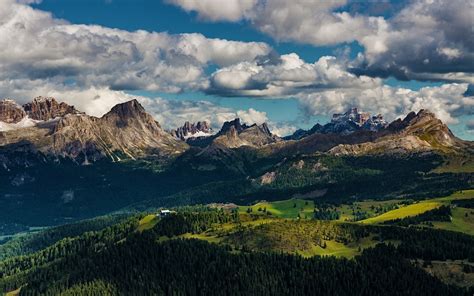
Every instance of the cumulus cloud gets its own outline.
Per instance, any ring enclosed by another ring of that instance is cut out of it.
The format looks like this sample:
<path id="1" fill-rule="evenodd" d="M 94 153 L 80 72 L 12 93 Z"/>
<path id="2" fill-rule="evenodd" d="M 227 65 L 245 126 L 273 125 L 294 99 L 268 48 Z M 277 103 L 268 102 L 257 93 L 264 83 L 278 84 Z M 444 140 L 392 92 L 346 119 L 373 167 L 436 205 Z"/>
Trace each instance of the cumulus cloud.
<path id="1" fill-rule="evenodd" d="M 149 112 L 167 129 L 172 129 L 183 125 L 185 121 L 195 122 L 200 121 L 207 121 L 215 131 L 219 131 L 224 122 L 232 120 L 236 118 L 240 118 L 242 122 L 249 125 L 256 124 L 268 123 L 270 129 L 273 134 L 280 136 L 285 136 L 293 133 L 296 129 L 295 125 L 288 123 L 270 121 L 266 112 L 261 111 L 250 108 L 246 110 L 241 110 L 235 111 L 230 108 L 223 107 L 207 101 L 175 100 L 167 100 L 160 98 L 135 97 L 145 108 Z"/>
<path id="2" fill-rule="evenodd" d="M 71 82 L 82 87 L 108 87 L 118 90 L 142 89 L 156 91 L 177 92 L 186 89 L 200 89 L 206 81 L 204 71 L 208 65 L 213 64 L 221 67 L 244 61 L 252 61 L 258 57 L 268 55 L 272 49 L 265 43 L 231 41 L 220 39 L 209 39 L 200 34 L 183 34 L 173 35 L 166 33 L 139 31 L 132 32 L 91 25 L 74 25 L 55 18 L 50 14 L 19 3 L 12 0 L 0 0 L 0 58 L 0 79 L 5 80 L 14 77 L 18 79 L 54 79 L 58 82 L 62 81 Z"/>
<path id="3" fill-rule="evenodd" d="M 270 121 L 266 112 L 261 111 L 250 108 L 246 110 L 241 110 L 235 111 L 230 108 L 223 107 L 207 101 L 175 100 L 168 100 L 160 98 L 151 98 L 135 96 L 135 98 L 143 105 L 147 112 L 151 113 L 160 124 L 165 128 L 169 130 L 181 126 L 187 121 L 193 122 L 202 121 L 206 121 L 211 124 L 214 131 L 219 131 L 224 122 L 232 120 L 236 118 L 240 118 L 242 122 L 249 125 L 256 124 L 268 123 L 271 132 L 279 136 L 284 136 L 293 133 L 296 129 L 295 125 L 288 123 Z M 132 96 L 122 93 L 123 95 Z"/>
<path id="4" fill-rule="evenodd" d="M 41 0 L 16 0 L 18 3 L 23 4 L 39 4 L 43 1 Z"/>
<path id="5" fill-rule="evenodd" d="M 295 53 L 280 56 L 278 61 L 268 62 L 261 63 L 257 61 L 249 62 L 244 62 L 217 70 L 212 76 L 210 80 L 210 87 L 206 90 L 211 93 L 216 93 L 221 95 L 232 96 L 244 95 L 247 96 L 284 96 L 297 94 L 303 92 L 319 91 L 330 88 L 352 88 L 363 89 L 376 87 L 382 85 L 382 80 L 365 76 L 357 76 L 347 71 L 344 64 L 340 63 L 335 57 L 328 56 L 324 56 L 314 63 L 306 63 Z"/>
<path id="6" fill-rule="evenodd" d="M 147 111 L 153 115 L 158 122 L 166 129 L 172 129 L 183 125 L 187 121 L 193 122 L 202 121 L 207 121 L 214 130 L 219 130 L 224 122 L 231 120 L 237 117 L 236 112 L 229 108 L 219 106 L 208 101 L 175 100 L 168 100 L 160 98 L 153 98 L 139 97 L 138 99 Z"/>
<path id="7" fill-rule="evenodd" d="M 473 20 L 474 2 L 467 0 L 451 1 L 433 0 L 415 1 L 403 9 L 391 19 L 388 27 L 360 40 L 366 50 L 353 62 L 354 72 L 384 77 L 392 75 L 400 79 L 438 80 L 451 81 L 462 81 L 474 83 L 474 79 L 472 75 L 474 71 L 474 32 L 472 28 Z"/>
<path id="8" fill-rule="evenodd" d="M 268 121 L 267 115 L 266 112 L 264 112 L 258 111 L 252 108 L 251 108 L 247 110 L 241 110 L 237 111 L 237 115 L 244 123 L 251 124 L 255 123 L 260 125 L 261 124 Z"/>
<path id="9" fill-rule="evenodd" d="M 442 120 L 447 123 L 458 123 L 456 117 L 462 114 L 474 114 L 474 97 L 464 95 L 468 87 L 468 84 L 456 84 L 447 84 L 437 87 L 424 87 L 417 91 L 409 90 L 409 89 L 384 86 L 354 92 L 350 90 L 345 91 L 339 90 L 332 90 L 304 95 L 299 100 L 303 111 L 307 116 L 324 114 L 339 113 L 345 111 L 351 107 L 357 106 L 373 113 L 381 113 L 391 120 L 405 115 L 411 111 L 417 111 L 421 109 L 428 109 L 433 112 Z"/>
<path id="10" fill-rule="evenodd" d="M 274 0 L 270 1 L 258 0 L 236 0 L 226 1 L 226 5 L 222 5 L 222 1 L 214 0 L 169 0 L 168 2 L 177 5 L 187 11 L 196 11 L 201 18 L 213 21 L 232 21 L 247 20 L 258 29 L 278 40 L 287 41 L 296 41 L 320 45 L 331 45 L 343 42 L 350 42 L 376 31 L 385 19 L 377 17 L 353 16 L 346 12 L 334 12 L 348 3 L 346 0 L 315 1 L 301 0 L 296 0 L 289 2 L 285 0 Z"/>
<path id="11" fill-rule="evenodd" d="M 225 4 L 220 0 L 168 0 L 167 2 L 178 5 L 188 12 L 193 11 L 197 12 L 200 18 L 215 21 L 238 21 L 245 15 L 250 14 L 257 2 L 257 0 L 226 0 Z"/>
<path id="12" fill-rule="evenodd" d="M 347 0 L 317 1 L 297 0 L 289 2 L 284 0 L 229 1 L 235 5 L 220 5 L 213 0 L 190 1 L 186 0 L 170 0 L 170 2 L 181 7 L 187 11 L 196 11 L 200 17 L 213 21 L 218 20 L 234 21 L 246 20 L 257 29 L 280 41 L 293 41 L 321 46 L 348 43 L 355 41 L 364 47 L 364 52 L 352 63 L 353 73 L 382 77 L 394 76 L 400 79 L 436 80 L 474 83 L 474 30 L 472 29 L 474 2 L 467 0 L 450 1 L 438 0 L 425 0 L 409 2 L 406 6 L 390 18 L 345 11 L 350 6 Z M 374 2 L 368 6 L 386 5 L 386 3 Z"/>
<path id="13" fill-rule="evenodd" d="M 297 130 L 297 126 L 296 125 L 292 123 L 280 122 L 269 122 L 268 124 L 270 129 L 272 133 L 280 137 L 282 137 L 287 136 L 292 134 Z"/>

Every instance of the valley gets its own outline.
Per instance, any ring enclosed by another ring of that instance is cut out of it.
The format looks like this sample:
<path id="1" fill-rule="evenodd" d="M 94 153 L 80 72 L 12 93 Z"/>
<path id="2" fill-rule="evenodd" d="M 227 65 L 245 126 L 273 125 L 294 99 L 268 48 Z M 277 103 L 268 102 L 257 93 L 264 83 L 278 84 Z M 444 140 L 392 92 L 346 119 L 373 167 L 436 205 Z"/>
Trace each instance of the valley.
<path id="1" fill-rule="evenodd" d="M 354 108 L 334 116 L 331 122 L 284 138 L 274 135 L 266 123 L 249 125 L 237 118 L 224 123 L 219 131 L 213 131 L 206 122 L 188 123 L 168 132 L 135 100 L 117 105 L 100 118 L 90 116 L 51 98 L 35 98 L 31 105 L 16 106 L 10 101 L 4 101 L 9 122 L 0 133 L 0 236 L 0 291 L 30 295 L 80 294 L 84 291 L 95 291 L 102 295 L 157 293 L 223 290 L 239 287 L 239 295 L 250 284 L 257 290 L 287 289 L 288 284 L 278 285 L 288 278 L 298 284 L 300 294 L 311 289 L 346 294 L 353 289 L 339 283 L 358 280 L 360 296 L 366 291 L 394 292 L 393 287 L 381 284 L 391 279 L 394 286 L 404 285 L 406 291 L 433 291 L 463 296 L 474 290 L 474 283 L 470 283 L 474 231 L 474 176 L 471 166 L 473 143 L 456 138 L 445 124 L 425 109 L 389 123 L 380 115 L 371 116 Z M 230 268 L 242 268 L 243 274 L 232 282 L 216 281 L 217 275 L 230 272 Z M 23 126 L 19 122 L 35 114 L 46 115 Z M 161 278 L 147 279 L 155 271 Z M 440 266 L 449 266 L 449 272 L 442 272 Z M 329 275 L 337 273 L 340 280 Z M 200 273 L 202 278 L 190 277 Z"/>

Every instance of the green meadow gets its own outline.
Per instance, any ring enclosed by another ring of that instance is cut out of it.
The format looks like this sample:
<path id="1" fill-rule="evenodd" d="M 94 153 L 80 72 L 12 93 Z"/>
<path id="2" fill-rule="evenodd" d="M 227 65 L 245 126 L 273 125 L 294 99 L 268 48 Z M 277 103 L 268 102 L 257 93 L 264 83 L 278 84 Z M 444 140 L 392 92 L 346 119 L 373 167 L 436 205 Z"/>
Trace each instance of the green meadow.
<path id="1" fill-rule="evenodd" d="M 152 228 L 157 224 L 159 220 L 156 216 L 155 214 L 151 214 L 147 215 L 141 219 L 140 220 L 137 229 L 140 232 L 144 232 L 142 231 L 150 229 Z"/>
<path id="2" fill-rule="evenodd" d="M 464 190 L 445 197 L 434 198 L 415 202 L 395 199 L 382 201 L 376 200 L 357 201 L 352 204 L 343 204 L 331 209 L 340 212 L 340 219 L 331 221 L 313 220 L 313 214 L 315 205 L 313 201 L 301 199 L 291 199 L 271 202 L 262 201 L 250 206 L 238 206 L 239 222 L 228 222 L 213 225 L 205 231 L 198 233 L 186 233 L 175 238 L 195 239 L 204 240 L 210 243 L 229 245 L 237 252 L 242 249 L 248 249 L 256 251 L 275 251 L 293 254 L 298 254 L 304 257 L 321 256 L 331 256 L 351 258 L 361 253 L 363 249 L 374 246 L 379 242 L 372 234 L 364 237 L 355 237 L 343 226 L 363 227 L 380 224 L 393 220 L 416 216 L 444 205 L 450 205 L 454 201 L 474 198 L 474 190 Z M 474 209 L 451 206 L 451 222 L 440 222 L 434 221 L 428 224 L 420 224 L 419 226 L 466 233 L 474 236 Z M 139 222 L 137 230 L 141 232 L 154 227 L 161 220 L 152 213 L 143 217 Z M 355 212 L 361 212 L 371 217 L 360 221 L 351 222 Z"/>
<path id="3" fill-rule="evenodd" d="M 457 207 L 452 209 L 452 216 L 450 222 L 433 222 L 434 228 L 439 229 L 462 232 L 474 236 L 474 209 L 470 209 L 466 208 Z"/>
<path id="4" fill-rule="evenodd" d="M 281 218 L 290 219 L 294 219 L 298 218 L 298 214 L 301 219 L 311 219 L 313 215 L 314 206 L 314 202 L 310 200 L 296 199 L 290 199 L 281 201 L 269 202 L 263 201 L 250 206 L 239 206 L 238 210 L 241 213 L 247 213 L 249 208 L 251 209 L 251 213 L 256 214 L 261 214 L 263 215 L 269 213 L 273 216 Z"/>
<path id="5" fill-rule="evenodd" d="M 412 217 L 423 213 L 437 208 L 443 204 L 440 202 L 424 201 L 409 205 L 387 212 L 375 217 L 370 218 L 360 221 L 360 223 L 367 224 L 371 224 L 380 223 L 393 220 L 406 218 L 407 217 Z"/>

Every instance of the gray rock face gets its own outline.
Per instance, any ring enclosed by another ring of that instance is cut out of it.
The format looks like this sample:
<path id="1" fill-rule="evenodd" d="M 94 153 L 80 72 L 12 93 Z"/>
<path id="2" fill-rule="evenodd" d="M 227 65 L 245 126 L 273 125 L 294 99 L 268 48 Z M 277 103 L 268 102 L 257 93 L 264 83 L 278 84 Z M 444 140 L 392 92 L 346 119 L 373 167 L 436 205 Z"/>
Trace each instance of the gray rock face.
<path id="1" fill-rule="evenodd" d="M 116 161 L 126 158 L 134 159 L 146 156 L 157 155 L 168 155 L 179 154 L 186 150 L 187 145 L 175 139 L 169 134 L 164 131 L 151 115 L 147 113 L 137 100 L 133 100 L 128 102 L 117 105 L 101 118 L 97 118 L 85 115 L 69 115 L 61 119 L 56 126 L 53 135 L 53 150 L 58 154 L 75 159 L 80 159 L 84 162 L 91 162 L 106 156 Z"/>
<path id="2" fill-rule="evenodd" d="M 373 116 L 369 113 L 365 112 L 361 112 L 356 108 L 352 108 L 343 114 L 333 114 L 331 121 L 324 125 L 316 124 L 309 130 L 298 130 L 292 135 L 284 139 L 297 140 L 316 133 L 326 134 L 330 134 L 330 133 L 346 135 L 361 130 L 373 131 L 375 132 L 383 129 L 388 126 L 388 123 L 386 122 L 381 114 Z"/>
<path id="3" fill-rule="evenodd" d="M 224 123 L 222 128 L 216 136 L 216 137 L 212 143 L 229 148 L 237 148 L 242 146 L 259 147 L 280 141 L 281 139 L 271 133 L 266 123 L 259 125 L 255 124 L 250 126 L 240 123 L 240 119 L 236 118 L 235 120 Z"/>
<path id="4" fill-rule="evenodd" d="M 57 102 L 54 98 L 48 97 L 48 98 L 39 96 L 33 99 L 31 103 L 24 104 L 23 108 L 28 116 L 32 119 L 37 120 L 41 120 L 45 121 L 59 117 L 62 117 L 68 114 L 80 114 L 80 112 L 73 107 L 63 102 Z"/>
<path id="5" fill-rule="evenodd" d="M 1 155 L 6 155 L 4 162 L 0 157 L 0 163 L 13 165 L 12 158 L 7 156 L 11 153 L 19 152 L 18 143 L 28 143 L 24 145 L 25 155 L 31 155 L 29 159 L 35 159 L 34 155 L 43 155 L 47 158 L 55 159 L 60 157 L 71 159 L 80 164 L 88 164 L 103 158 L 108 158 L 114 161 L 119 161 L 123 159 L 135 159 L 145 157 L 162 157 L 167 158 L 184 152 L 188 145 L 174 138 L 168 133 L 163 130 L 150 114 L 146 113 L 138 101 L 134 100 L 122 104 L 118 104 L 102 117 L 98 118 L 75 112 L 62 116 L 58 121 L 42 121 L 35 126 L 1 133 L 0 142 Z"/>
<path id="6" fill-rule="evenodd" d="M 385 129 L 379 132 L 380 136 L 375 141 L 353 145 L 340 145 L 331 149 L 330 153 L 337 155 L 353 155 L 376 154 L 406 154 L 404 153 L 435 151 L 443 153 L 456 153 L 460 151 L 472 151 L 473 147 L 472 142 L 463 141 L 455 137 L 448 127 L 432 113 L 426 110 L 421 110 L 417 113 L 411 111 L 403 120 L 399 119 L 395 120 Z"/>
<path id="7" fill-rule="evenodd" d="M 175 138 L 185 141 L 190 138 L 197 137 L 201 137 L 204 135 L 208 135 L 212 134 L 212 129 L 206 121 L 199 121 L 195 123 L 191 123 L 187 121 L 186 121 L 184 125 L 180 127 L 175 130 L 172 130 L 171 133 Z"/>
<path id="8" fill-rule="evenodd" d="M 18 105 L 15 101 L 9 99 L 5 99 L 0 101 L 0 120 L 1 122 L 10 123 L 17 123 L 21 121 L 26 115 L 26 114 L 22 107 Z"/>

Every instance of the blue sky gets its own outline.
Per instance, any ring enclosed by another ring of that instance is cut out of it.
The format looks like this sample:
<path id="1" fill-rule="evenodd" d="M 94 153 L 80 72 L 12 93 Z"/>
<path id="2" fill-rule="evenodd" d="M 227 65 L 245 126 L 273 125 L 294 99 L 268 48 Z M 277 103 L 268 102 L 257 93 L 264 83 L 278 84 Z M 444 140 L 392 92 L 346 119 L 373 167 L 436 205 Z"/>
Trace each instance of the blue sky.
<path id="1" fill-rule="evenodd" d="M 57 93 L 70 95 L 70 100 L 81 94 L 93 95 L 93 91 L 110 90 L 122 99 L 130 95 L 157 98 L 171 102 L 167 107 L 174 106 L 173 102 L 187 101 L 190 110 L 197 110 L 200 101 L 211 102 L 215 112 L 227 113 L 255 109 L 276 128 L 286 127 L 287 132 L 297 128 L 307 128 L 318 122 L 324 122 L 333 113 L 355 105 L 372 112 L 383 112 L 390 120 L 418 108 L 433 108 L 435 113 L 448 123 L 456 134 L 467 139 L 474 139 L 474 134 L 468 127 L 473 115 L 472 99 L 463 94 L 472 80 L 472 44 L 448 34 L 452 29 L 444 21 L 466 12 L 463 1 L 446 7 L 444 2 L 379 1 L 373 2 L 348 1 L 345 5 L 326 1 L 295 1 L 292 5 L 274 2 L 229 0 L 225 6 L 217 7 L 214 0 L 169 0 L 165 2 L 153 0 L 44 0 L 30 5 L 36 14 L 46 11 L 51 13 L 43 23 L 52 22 L 44 29 L 47 35 L 56 30 L 61 31 L 61 19 L 67 21 L 69 25 L 83 25 L 90 37 L 86 40 L 71 26 L 67 30 L 74 30 L 63 40 L 55 40 L 59 35 L 49 36 L 53 42 L 78 42 L 78 52 L 61 52 L 49 62 L 28 74 L 28 78 L 41 79 L 60 89 Z M 158 49 L 162 57 L 153 59 L 152 64 L 144 58 L 151 50 L 125 33 L 137 31 L 166 32 L 170 38 L 176 38 L 176 48 Z M 98 64 L 97 69 L 78 70 L 74 60 L 87 60 L 93 51 L 110 53 L 116 46 L 123 50 L 120 65 Z M 216 45 L 214 57 L 202 57 L 207 48 L 199 48 L 189 54 L 189 46 L 203 46 L 192 38 L 182 37 L 181 33 L 198 33 L 211 42 L 215 38 L 240 41 L 241 44 Z M 421 12 L 428 16 L 432 13 L 433 23 L 430 28 L 418 23 L 417 15 Z M 127 64 L 138 65 L 127 74 L 110 77 L 113 72 Z M 472 34 L 467 24 L 457 20 L 452 26 Z M 117 28 L 119 32 L 97 33 L 92 25 L 97 25 L 106 30 Z M 418 31 L 420 36 L 428 35 L 436 41 L 429 42 L 417 37 Z M 406 40 L 396 40 L 399 32 L 406 32 Z M 95 46 L 98 36 L 105 36 L 103 44 Z M 141 76 L 149 78 L 148 82 L 136 81 L 135 76 Z M 163 66 L 164 62 L 167 68 L 160 73 L 152 67 Z M 111 104 L 113 94 L 101 95 Z M 164 117 L 165 125 L 179 124 Z M 247 54 L 233 51 L 243 50 L 250 43 Z M 16 13 L 26 4 L 16 4 Z M 191 78 L 173 80 L 190 74 Z M 87 102 L 78 101 L 88 109 Z M 330 55 L 335 59 L 320 59 Z M 136 53 L 128 51 L 132 45 Z M 21 65 L 8 65 L 16 69 Z M 71 61 L 64 60 L 72 54 Z M 402 97 L 409 91 L 408 99 Z M 193 66 L 187 67 L 185 60 Z"/>

